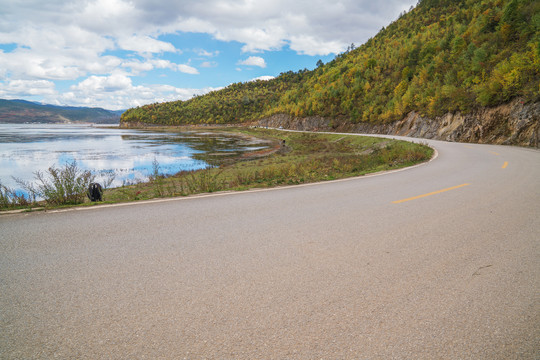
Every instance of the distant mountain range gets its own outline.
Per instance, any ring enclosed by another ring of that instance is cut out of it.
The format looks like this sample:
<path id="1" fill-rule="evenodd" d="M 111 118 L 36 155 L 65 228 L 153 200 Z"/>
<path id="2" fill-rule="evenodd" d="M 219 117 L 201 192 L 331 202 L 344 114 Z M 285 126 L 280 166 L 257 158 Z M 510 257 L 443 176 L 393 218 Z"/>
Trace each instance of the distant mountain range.
<path id="1" fill-rule="evenodd" d="M 113 111 L 100 108 L 77 107 L 48 105 L 22 100 L 8 100 L 0 99 L 0 123 L 85 123 L 108 124 L 116 124 L 120 122 L 120 117 L 124 110 Z"/>

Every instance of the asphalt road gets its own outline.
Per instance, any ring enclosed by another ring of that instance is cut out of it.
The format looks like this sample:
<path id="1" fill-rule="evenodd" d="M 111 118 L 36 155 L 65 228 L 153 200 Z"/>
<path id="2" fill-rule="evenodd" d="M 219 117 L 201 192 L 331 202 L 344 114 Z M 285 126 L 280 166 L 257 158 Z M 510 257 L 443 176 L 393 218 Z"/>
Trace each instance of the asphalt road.
<path id="1" fill-rule="evenodd" d="M 438 159 L 415 168 L 376 176 L 263 191 L 224 194 L 78 210 L 0 216 L 0 359 L 9 359 L 339 359 L 540 359 L 540 151 L 522 148 L 429 141 L 438 151 Z"/>

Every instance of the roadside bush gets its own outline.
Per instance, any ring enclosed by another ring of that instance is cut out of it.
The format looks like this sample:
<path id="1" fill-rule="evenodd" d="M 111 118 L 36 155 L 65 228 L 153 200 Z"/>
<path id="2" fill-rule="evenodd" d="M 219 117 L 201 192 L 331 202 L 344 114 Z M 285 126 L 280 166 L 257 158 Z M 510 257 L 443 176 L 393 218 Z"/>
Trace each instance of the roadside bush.
<path id="1" fill-rule="evenodd" d="M 63 167 L 59 168 L 52 166 L 45 173 L 38 171 L 34 173 L 35 177 L 36 183 L 25 182 L 19 179 L 15 179 L 19 185 L 29 193 L 34 198 L 43 198 L 49 205 L 70 205 L 83 203 L 85 199 L 88 187 L 94 181 L 95 176 L 91 171 L 80 169 L 75 161 L 64 165 Z"/>
<path id="2" fill-rule="evenodd" d="M 213 192 L 223 190 L 224 186 L 224 181 L 220 177 L 223 171 L 219 171 L 214 174 L 211 174 L 210 171 L 195 171 L 191 172 L 189 177 L 186 177 L 187 182 L 187 186 L 191 194 L 205 192 Z"/>
<path id="3" fill-rule="evenodd" d="M 0 183 L 0 209 L 5 209 L 22 207 L 26 207 L 31 205 L 35 203 L 35 197 L 33 200 L 31 197 L 24 194 L 6 186 Z"/>

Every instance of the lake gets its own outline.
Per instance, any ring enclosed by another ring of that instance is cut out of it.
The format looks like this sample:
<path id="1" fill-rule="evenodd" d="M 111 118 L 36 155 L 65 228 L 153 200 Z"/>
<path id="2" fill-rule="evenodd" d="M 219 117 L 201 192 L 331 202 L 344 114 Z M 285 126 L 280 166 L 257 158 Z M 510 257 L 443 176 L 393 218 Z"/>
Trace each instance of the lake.
<path id="1" fill-rule="evenodd" d="M 172 175 L 182 171 L 203 169 L 212 165 L 203 160 L 205 154 L 225 156 L 266 148 L 268 144 L 244 137 L 239 137 L 216 132 L 191 131 L 180 133 L 170 133 L 154 131 L 123 129 L 117 127 L 101 128 L 83 125 L 35 124 L 0 124 L 0 183 L 11 188 L 19 188 L 13 177 L 26 181 L 33 181 L 35 171 L 46 171 L 51 165 L 58 167 L 71 162 L 76 161 L 79 168 L 94 171 L 98 182 L 102 183 L 113 174 L 114 180 L 111 186 L 116 187 L 124 184 L 145 181 L 154 173 L 155 165 L 159 165 L 159 174 Z"/>

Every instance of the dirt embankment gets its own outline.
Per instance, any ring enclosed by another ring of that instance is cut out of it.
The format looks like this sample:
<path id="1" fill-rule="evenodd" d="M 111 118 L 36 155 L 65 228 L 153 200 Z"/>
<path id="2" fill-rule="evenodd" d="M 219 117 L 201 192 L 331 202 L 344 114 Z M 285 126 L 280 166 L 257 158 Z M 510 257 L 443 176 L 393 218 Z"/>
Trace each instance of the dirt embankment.
<path id="1" fill-rule="evenodd" d="M 361 123 L 355 124 L 345 119 L 341 120 L 329 119 L 317 116 L 302 118 L 295 118 L 282 114 L 278 114 L 258 121 L 256 125 L 300 130 L 321 131 L 337 131 L 397 135 L 461 142 L 499 144 L 538 147 L 540 138 L 540 102 L 524 104 L 519 98 L 509 103 L 491 108 L 482 108 L 470 114 L 448 113 L 443 116 L 432 119 L 421 115 L 414 111 L 410 112 L 404 119 L 391 123 L 381 124 Z"/>

